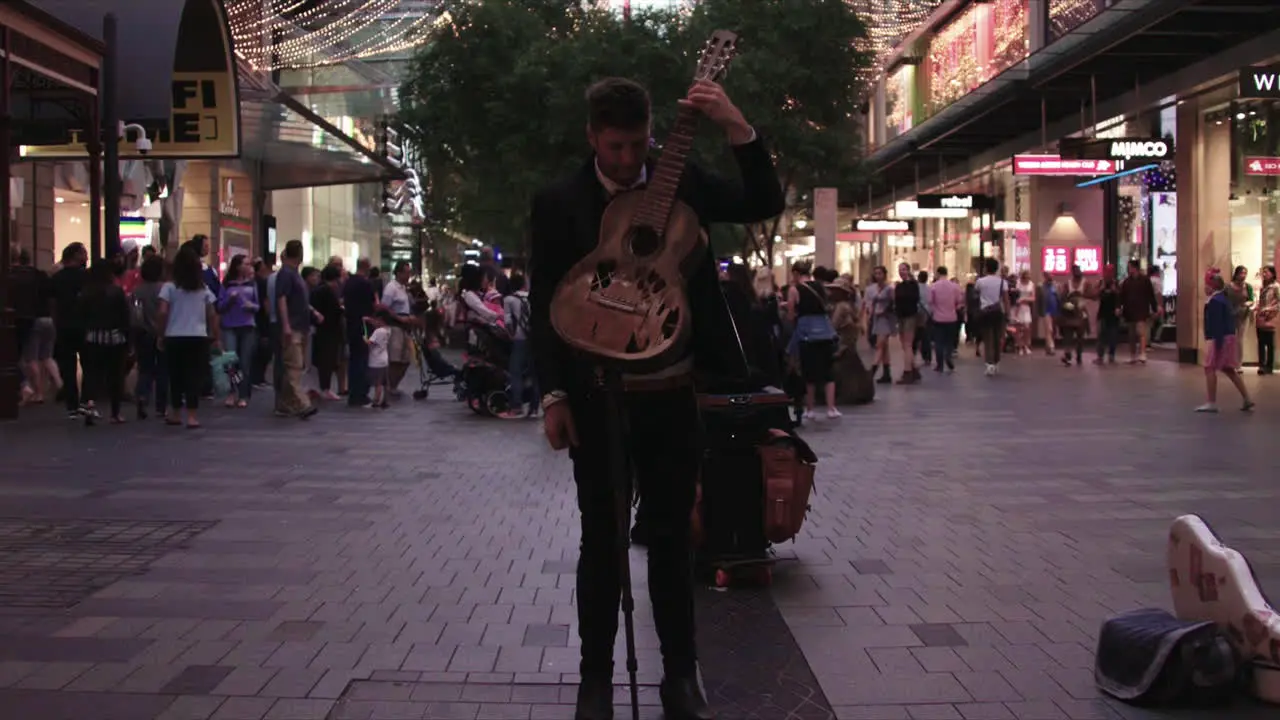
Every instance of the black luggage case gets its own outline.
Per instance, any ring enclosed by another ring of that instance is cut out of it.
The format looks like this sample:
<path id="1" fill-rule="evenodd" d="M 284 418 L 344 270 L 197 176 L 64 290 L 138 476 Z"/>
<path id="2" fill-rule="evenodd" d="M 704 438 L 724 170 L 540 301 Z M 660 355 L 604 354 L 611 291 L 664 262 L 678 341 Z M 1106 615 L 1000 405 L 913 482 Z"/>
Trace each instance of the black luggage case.
<path id="1" fill-rule="evenodd" d="M 704 575 L 714 577 L 717 585 L 726 586 L 740 569 L 767 583 L 772 558 L 764 532 L 764 494 L 762 466 L 756 449 L 768 436 L 770 429 L 790 430 L 794 425 L 789 410 L 791 399 L 783 392 L 755 392 L 736 394 L 700 394 L 698 398 L 704 434 L 705 449 L 700 478 L 701 488 L 700 518 L 702 525 L 702 542 L 696 553 L 697 566 Z"/>

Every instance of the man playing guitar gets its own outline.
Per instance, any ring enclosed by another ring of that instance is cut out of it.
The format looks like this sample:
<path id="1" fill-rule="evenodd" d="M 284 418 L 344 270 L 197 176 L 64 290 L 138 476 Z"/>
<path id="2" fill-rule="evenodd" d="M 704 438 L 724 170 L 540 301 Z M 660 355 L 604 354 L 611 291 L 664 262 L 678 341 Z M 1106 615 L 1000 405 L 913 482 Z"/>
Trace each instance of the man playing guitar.
<path id="1" fill-rule="evenodd" d="M 570 449 L 583 529 L 576 590 L 582 653 L 576 720 L 610 720 L 612 716 L 613 655 L 620 597 L 617 517 L 612 499 L 610 447 L 596 365 L 571 350 L 550 324 L 551 300 L 564 275 L 596 247 L 605 205 L 619 192 L 643 186 L 652 175 L 650 99 L 646 90 L 634 81 L 610 77 L 595 84 L 587 91 L 587 139 L 594 152 L 578 171 L 541 190 L 532 202 L 530 333 L 542 397 L 545 433 L 553 449 Z M 693 376 L 745 376 L 740 348 L 720 290 L 715 257 L 708 246 L 686 284 L 693 325 L 688 355 L 652 375 L 624 375 L 626 440 L 651 538 L 648 550 L 649 592 L 665 667 L 660 699 L 669 720 L 713 718 L 697 682 L 690 522 L 702 450 Z M 728 181 L 689 165 L 676 196 L 694 210 L 701 224 L 759 222 L 776 216 L 784 210 L 784 199 L 775 168 L 762 140 L 717 83 L 699 80 L 679 103 L 697 110 L 725 131 L 741 174 L 740 182 Z"/>

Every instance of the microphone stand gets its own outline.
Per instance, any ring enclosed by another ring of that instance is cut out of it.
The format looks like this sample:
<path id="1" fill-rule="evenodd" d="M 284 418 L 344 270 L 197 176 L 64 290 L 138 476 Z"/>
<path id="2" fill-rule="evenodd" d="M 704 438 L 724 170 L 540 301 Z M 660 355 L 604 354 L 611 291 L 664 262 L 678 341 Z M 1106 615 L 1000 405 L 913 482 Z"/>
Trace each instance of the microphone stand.
<path id="1" fill-rule="evenodd" d="M 621 374 L 617 369 L 605 367 L 597 370 L 597 381 L 604 395 L 610 463 L 610 476 L 615 513 L 616 532 L 615 541 L 618 560 L 626 653 L 626 665 L 629 676 L 630 701 L 633 720 L 640 720 L 637 673 L 638 667 L 635 642 L 634 617 L 635 606 L 632 587 L 629 549 L 630 545 L 631 502 L 634 494 L 632 467 L 624 438 L 626 424 L 624 394 Z"/>

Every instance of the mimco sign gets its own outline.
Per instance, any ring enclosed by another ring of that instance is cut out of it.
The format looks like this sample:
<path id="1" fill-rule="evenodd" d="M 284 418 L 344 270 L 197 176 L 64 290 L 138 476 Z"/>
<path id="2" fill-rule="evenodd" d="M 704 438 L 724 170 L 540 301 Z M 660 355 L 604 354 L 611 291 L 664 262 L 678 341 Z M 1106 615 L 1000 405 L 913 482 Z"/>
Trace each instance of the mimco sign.
<path id="1" fill-rule="evenodd" d="M 1119 161 L 1136 160 L 1161 161 L 1172 159 L 1174 152 L 1172 139 L 1155 137 L 1119 137 L 1107 139 L 1065 139 L 1060 142 L 1060 152 L 1064 158 Z M 1125 168 L 1117 164 L 1114 170 L 1118 171 Z"/>
<path id="2" fill-rule="evenodd" d="M 1254 67 L 1240 68 L 1239 73 L 1239 97 L 1244 98 L 1280 98 L 1280 65 L 1261 68 Z"/>
<path id="3" fill-rule="evenodd" d="M 1162 140 L 1118 140 L 1111 143 L 1110 150 L 1110 159 L 1119 160 L 1127 160 L 1135 158 L 1146 159 L 1166 159 L 1170 153 L 1170 147 L 1168 143 Z"/>
<path id="4" fill-rule="evenodd" d="M 994 210 L 994 201 L 990 196 L 970 194 L 922 194 L 917 197 L 918 209 L 953 210 Z"/>

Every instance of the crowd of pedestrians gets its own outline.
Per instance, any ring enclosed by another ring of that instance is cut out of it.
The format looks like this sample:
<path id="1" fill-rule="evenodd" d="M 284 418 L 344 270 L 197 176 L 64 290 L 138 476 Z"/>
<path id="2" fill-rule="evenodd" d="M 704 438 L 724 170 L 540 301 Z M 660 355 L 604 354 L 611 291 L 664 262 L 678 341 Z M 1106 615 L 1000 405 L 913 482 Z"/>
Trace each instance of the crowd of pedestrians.
<path id="1" fill-rule="evenodd" d="M 105 416 L 98 403 L 107 403 L 106 419 L 115 425 L 127 421 L 124 403 L 131 399 L 137 420 L 145 420 L 154 412 L 170 425 L 200 428 L 200 405 L 221 396 L 227 409 L 244 410 L 252 405 L 256 390 L 273 388 L 275 415 L 307 419 L 325 402 L 343 400 L 355 407 L 384 408 L 401 395 L 398 387 L 415 358 L 409 334 L 419 322 L 414 306 L 431 294 L 411 280 L 410 263 L 398 262 L 387 280 L 364 258 L 351 273 L 337 256 L 319 268 L 304 266 L 302 242 L 288 241 L 277 259 L 271 254 L 251 259 L 242 254 L 227 258 L 221 275 L 211 264 L 209 238 L 198 234 L 166 259 L 152 246 L 135 248 L 92 264 L 82 243 L 68 245 L 51 274 L 36 268 L 26 252 L 16 253 L 8 298 L 16 316 L 24 406 L 60 401 L 69 417 L 93 426 Z M 371 380 L 381 384 L 381 392 L 371 398 Z M 432 283 L 436 302 L 443 295 Z"/>

